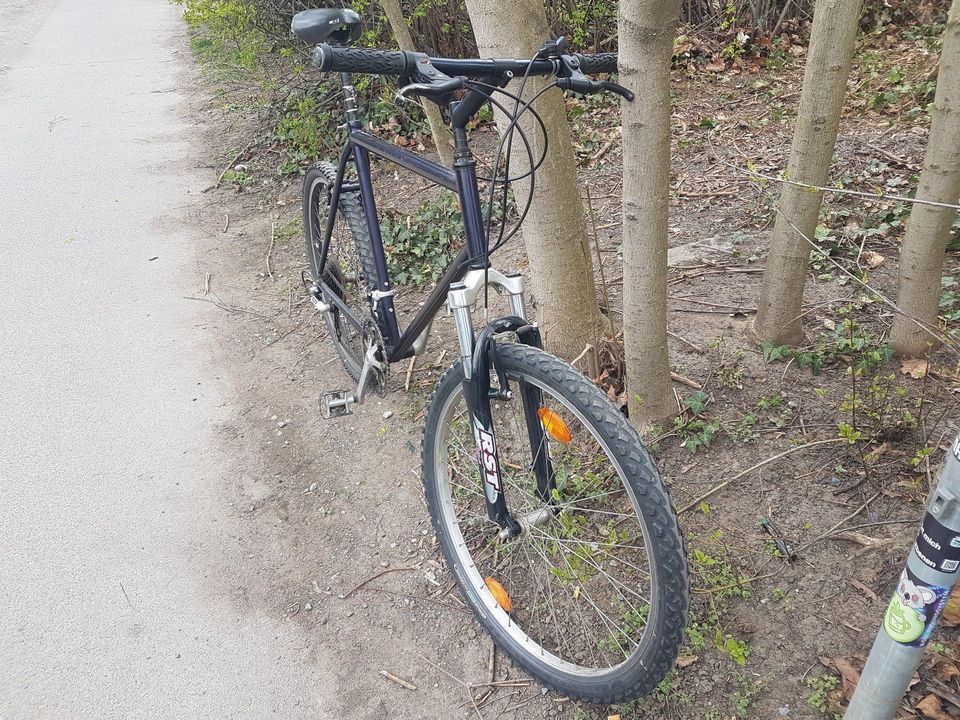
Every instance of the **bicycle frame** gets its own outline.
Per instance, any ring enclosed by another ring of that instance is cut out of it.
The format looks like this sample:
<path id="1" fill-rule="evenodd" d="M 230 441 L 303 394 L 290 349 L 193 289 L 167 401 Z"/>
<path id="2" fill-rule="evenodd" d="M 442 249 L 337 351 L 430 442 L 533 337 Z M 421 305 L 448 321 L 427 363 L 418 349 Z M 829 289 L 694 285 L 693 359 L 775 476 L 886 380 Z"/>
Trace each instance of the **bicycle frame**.
<path id="1" fill-rule="evenodd" d="M 465 125 L 488 97 L 474 90 L 450 107 L 455 148 L 452 169 L 364 132 L 357 116 L 355 95 L 349 74 L 341 73 L 347 116 L 348 137 L 340 155 L 330 199 L 319 264 L 321 278 L 329 247 L 341 192 L 359 190 L 377 273 L 377 289 L 371 293 L 376 320 L 385 344 L 385 360 L 390 364 L 423 351 L 433 318 L 446 302 L 453 315 L 461 351 L 465 398 L 471 414 L 481 473 L 484 477 L 486 511 L 508 537 L 521 533 L 521 523 L 510 515 L 503 490 L 490 402 L 492 397 L 512 398 L 507 378 L 497 366 L 495 333 L 514 332 L 524 344 L 540 347 L 540 332 L 525 319 L 523 278 L 518 274 L 506 275 L 490 267 L 484 254 L 485 236 L 475 161 L 467 143 Z M 466 242 L 406 329 L 400 332 L 393 301 L 394 289 L 389 277 L 373 191 L 370 164 L 371 154 L 388 160 L 457 193 L 463 218 Z M 518 382 L 531 448 L 537 448 L 532 464 L 541 498 L 548 503 L 554 485 L 553 470 L 537 411 L 542 400 L 539 388 Z M 508 293 L 511 315 L 493 321 L 475 338 L 471 311 L 481 292 L 488 284 Z M 331 288 L 325 287 L 324 295 L 354 324 L 361 326 Z M 356 169 L 357 183 L 344 183 L 344 175 L 351 159 Z M 499 387 L 491 387 L 491 372 L 496 372 Z M 490 84 L 506 84 L 503 78 L 488 78 Z"/>
<path id="2" fill-rule="evenodd" d="M 474 160 L 467 144 L 464 128 L 479 97 L 465 99 L 459 112 L 454 112 L 454 135 L 458 140 L 458 152 L 452 169 L 365 132 L 357 116 L 354 90 L 349 74 L 341 74 L 347 112 L 347 140 L 340 154 L 335 181 L 332 190 L 320 258 L 320 268 L 325 262 L 342 192 L 359 190 L 377 273 L 377 289 L 372 293 L 377 322 L 386 347 L 386 361 L 392 363 L 419 353 L 425 343 L 434 317 L 447 300 L 449 290 L 464 280 L 470 270 L 483 270 L 492 284 L 505 288 L 511 297 L 511 312 L 523 318 L 522 287 L 516 292 L 510 276 L 488 270 L 482 258 L 485 239 L 482 210 Z M 466 243 L 437 284 L 418 313 L 401 333 L 393 301 L 394 289 L 389 277 L 373 189 L 370 165 L 370 155 L 383 158 L 458 194 L 464 225 Z M 359 327 L 359 323 L 346 306 L 336 301 L 336 294 L 327 289 L 327 293 L 346 317 Z M 344 183 L 344 176 L 351 160 L 356 167 L 357 183 Z"/>

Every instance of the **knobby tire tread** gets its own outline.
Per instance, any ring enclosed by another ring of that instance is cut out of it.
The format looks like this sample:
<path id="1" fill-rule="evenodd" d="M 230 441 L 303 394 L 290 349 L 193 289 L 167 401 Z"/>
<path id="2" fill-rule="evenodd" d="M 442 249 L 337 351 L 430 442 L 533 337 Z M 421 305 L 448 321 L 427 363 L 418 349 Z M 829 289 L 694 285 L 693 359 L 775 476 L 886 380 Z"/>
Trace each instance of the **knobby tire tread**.
<path id="1" fill-rule="evenodd" d="M 626 665 L 628 669 L 604 682 L 586 682 L 531 660 L 530 656 L 504 634 L 497 632 L 498 625 L 492 621 L 489 627 L 478 614 L 461 585 L 460 590 L 480 622 L 514 661 L 551 689 L 593 703 L 619 703 L 645 695 L 655 688 L 673 667 L 684 638 L 689 606 L 689 590 L 685 544 L 668 490 L 634 429 L 603 393 L 581 373 L 565 362 L 541 350 L 520 344 L 497 343 L 497 355 L 505 370 L 523 370 L 538 378 L 582 411 L 618 457 L 637 498 L 650 542 L 650 562 L 657 579 L 657 591 L 651 608 L 650 625 L 641 645 Z M 422 465 L 426 499 L 434 527 L 448 564 L 457 562 L 442 520 L 438 494 L 440 482 L 448 482 L 445 477 L 437 477 L 433 466 L 435 441 L 439 436 L 439 415 L 448 394 L 455 392 L 463 378 L 462 366 L 458 361 L 446 371 L 437 384 L 429 402 L 422 443 Z M 460 586 L 460 574 L 450 569 Z"/>
<path id="2" fill-rule="evenodd" d="M 373 257 L 369 233 L 359 192 L 341 192 L 339 200 L 339 211 L 346 220 L 358 256 L 362 264 L 366 278 L 377 278 L 376 267 Z M 332 164 L 324 161 L 315 164 L 309 168 L 304 178 L 303 193 L 303 216 L 307 250 L 312 255 L 314 251 L 311 235 L 311 189 L 315 178 L 319 175 L 332 187 L 336 179 L 337 168 Z M 328 330 L 344 368 L 355 381 L 359 381 L 363 359 L 359 358 L 359 366 L 347 347 L 337 340 L 335 328 L 328 326 Z M 311 269 L 316 266 L 317 259 L 311 260 Z"/>

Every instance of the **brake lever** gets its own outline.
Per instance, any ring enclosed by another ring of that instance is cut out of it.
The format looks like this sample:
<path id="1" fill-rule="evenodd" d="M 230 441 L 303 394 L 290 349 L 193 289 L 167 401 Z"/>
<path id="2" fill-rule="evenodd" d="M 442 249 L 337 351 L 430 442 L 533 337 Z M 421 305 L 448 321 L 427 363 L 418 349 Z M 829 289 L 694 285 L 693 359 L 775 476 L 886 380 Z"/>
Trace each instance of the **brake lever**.
<path id="1" fill-rule="evenodd" d="M 581 94 L 588 94 L 605 91 L 612 92 L 622 97 L 631 103 L 635 98 L 635 94 L 627 88 L 611 81 L 595 81 L 582 77 L 572 77 L 560 78 L 556 81 L 557 87 L 565 90 L 569 90 Z"/>
<path id="2" fill-rule="evenodd" d="M 465 78 L 457 77 L 455 78 L 449 78 L 441 82 L 421 83 L 411 83 L 399 89 L 396 94 L 397 101 L 415 102 L 406 96 L 409 94 L 417 95 L 429 98 L 441 98 L 465 86 Z"/>
<path id="3" fill-rule="evenodd" d="M 600 91 L 608 91 L 616 94 L 631 102 L 635 99 L 635 94 L 627 88 L 611 81 L 594 81 Z"/>

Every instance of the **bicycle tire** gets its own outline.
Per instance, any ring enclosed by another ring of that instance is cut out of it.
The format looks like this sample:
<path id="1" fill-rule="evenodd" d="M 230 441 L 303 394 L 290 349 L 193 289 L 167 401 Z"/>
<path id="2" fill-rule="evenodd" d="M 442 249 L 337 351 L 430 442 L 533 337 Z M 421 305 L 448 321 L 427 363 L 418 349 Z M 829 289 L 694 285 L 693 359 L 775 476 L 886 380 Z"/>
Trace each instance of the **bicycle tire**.
<path id="1" fill-rule="evenodd" d="M 498 602 L 483 577 L 485 566 L 479 556 L 488 549 L 471 551 L 464 529 L 471 531 L 471 523 L 461 523 L 456 516 L 455 501 L 480 506 L 483 501 L 472 498 L 469 484 L 455 485 L 458 475 L 450 460 L 458 419 L 453 409 L 462 398 L 463 369 L 460 361 L 451 366 L 438 382 L 428 407 L 422 446 L 422 466 L 426 500 L 436 534 L 448 566 L 477 619 L 503 650 L 542 684 L 572 697 L 595 703 L 619 703 L 650 693 L 673 667 L 683 641 L 689 605 L 689 588 L 685 547 L 669 493 L 637 433 L 595 385 L 568 364 L 541 350 L 517 343 L 497 343 L 497 363 L 510 382 L 515 399 L 520 379 L 540 388 L 543 398 L 548 394 L 589 429 L 598 445 L 611 456 L 611 466 L 623 484 L 642 530 L 650 569 L 649 605 L 643 630 L 630 626 L 640 637 L 632 652 L 619 664 L 601 669 L 566 660 L 532 636 L 535 613 L 518 610 L 516 600 L 510 614 Z M 596 602 L 603 602 L 596 581 L 603 572 L 614 592 L 609 593 L 625 620 L 630 614 L 615 594 L 628 601 L 627 590 L 616 587 L 619 581 L 601 569 L 570 592 L 570 581 L 560 583 L 566 590 L 563 598 L 550 594 L 549 601 L 575 606 L 584 596 L 603 615 Z M 633 565 L 608 548 L 595 557 L 598 567 L 618 565 L 617 577 L 627 578 Z M 578 553 L 580 540 L 562 540 L 553 544 Z M 550 609 L 548 625 L 560 625 L 565 616 Z M 535 548 L 543 559 L 548 581 L 555 568 L 539 548 Z M 505 440 L 501 440 L 495 421 L 496 443 L 504 465 Z M 529 596 L 530 590 L 505 588 L 511 597 L 518 591 L 518 601 Z M 504 477 L 503 488 L 510 506 L 512 482 Z M 539 527 L 523 532 L 535 542 L 542 531 Z M 541 592 L 538 579 L 529 581 L 538 586 L 530 605 L 535 607 Z M 565 641 L 557 630 L 557 644 L 572 643 L 571 651 L 577 650 L 577 641 Z M 557 463 L 556 443 L 548 443 L 552 463 Z M 601 525 L 602 515 L 582 526 Z M 588 626 L 581 611 L 580 619 L 585 636 Z M 543 524 L 558 521 L 565 509 Z M 618 518 L 607 521 L 607 525 L 626 523 Z M 585 517 L 600 510 L 582 510 Z M 497 565 L 497 550 L 493 550 L 493 566 Z M 579 508 L 574 506 L 570 514 L 574 519 Z M 574 612 L 567 610 L 567 617 L 575 621 Z M 571 507 L 583 502 L 575 497 Z M 474 446 L 472 462 L 478 461 Z M 639 543 L 623 547 L 638 549 Z"/>
<path id="2" fill-rule="evenodd" d="M 373 258 L 368 230 L 359 193 L 355 191 L 340 193 L 338 216 L 345 220 L 347 232 L 351 237 L 345 239 L 342 227 L 338 238 L 338 229 L 335 225 L 324 273 L 324 281 L 337 292 L 339 298 L 359 317 L 372 317 L 369 301 L 369 291 L 375 286 L 376 268 Z M 318 282 L 322 236 L 332 188 L 336 178 L 336 167 L 329 162 L 320 162 L 310 167 L 304 177 L 302 203 L 304 233 L 312 278 Z M 324 320 L 345 370 L 355 381 L 359 380 L 364 361 L 363 336 L 334 308 L 324 314 Z M 356 276 L 353 284 L 346 278 Z M 346 265 L 349 273 L 344 271 L 342 265 Z"/>

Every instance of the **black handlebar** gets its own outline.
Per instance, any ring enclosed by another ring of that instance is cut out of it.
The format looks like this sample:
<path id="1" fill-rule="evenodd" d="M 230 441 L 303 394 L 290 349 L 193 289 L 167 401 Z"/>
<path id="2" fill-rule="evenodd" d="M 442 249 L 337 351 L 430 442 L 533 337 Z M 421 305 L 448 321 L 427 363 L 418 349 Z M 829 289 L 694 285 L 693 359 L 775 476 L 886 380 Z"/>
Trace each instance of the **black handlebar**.
<path id="1" fill-rule="evenodd" d="M 317 45 L 313 53 L 313 63 L 322 71 L 333 71 L 398 76 L 411 75 L 416 65 L 415 54 L 403 51 L 388 51 L 348 47 L 338 47 L 322 43 Z"/>
<path id="2" fill-rule="evenodd" d="M 579 60 L 580 70 L 585 74 L 612 73 L 617 71 L 617 53 L 600 53 L 591 55 L 577 54 L 574 56 Z"/>
<path id="3" fill-rule="evenodd" d="M 560 62 L 552 59 L 525 60 L 509 59 L 470 59 L 430 58 L 423 54 L 403 51 L 389 51 L 318 44 L 313 53 L 314 64 L 322 71 L 416 77 L 419 65 L 431 66 L 445 75 L 477 78 L 501 76 L 508 74 L 538 76 L 556 74 Z M 578 60 L 581 72 L 590 74 L 615 72 L 617 68 L 617 53 L 603 53 L 593 55 L 577 54 L 572 56 Z"/>

